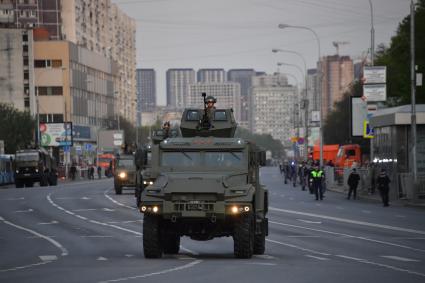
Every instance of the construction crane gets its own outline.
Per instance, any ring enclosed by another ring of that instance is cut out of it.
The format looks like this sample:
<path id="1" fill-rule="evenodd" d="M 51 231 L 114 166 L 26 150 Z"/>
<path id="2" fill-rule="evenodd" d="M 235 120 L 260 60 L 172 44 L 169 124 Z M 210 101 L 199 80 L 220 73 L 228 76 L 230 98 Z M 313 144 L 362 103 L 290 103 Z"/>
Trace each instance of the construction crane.
<path id="1" fill-rule="evenodd" d="M 332 42 L 334 46 L 336 49 L 336 54 L 339 55 L 339 46 L 342 45 L 346 45 L 350 43 L 347 41 L 334 41 Z"/>

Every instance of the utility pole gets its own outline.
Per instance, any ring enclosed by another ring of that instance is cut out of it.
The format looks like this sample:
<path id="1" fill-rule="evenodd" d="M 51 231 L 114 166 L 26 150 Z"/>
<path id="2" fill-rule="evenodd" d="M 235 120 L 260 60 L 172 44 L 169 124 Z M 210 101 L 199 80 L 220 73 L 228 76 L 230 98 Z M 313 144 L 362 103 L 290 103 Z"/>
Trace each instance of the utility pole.
<path id="1" fill-rule="evenodd" d="M 416 125 L 416 100 L 415 98 L 416 84 L 415 55 L 415 4 L 413 0 L 411 0 L 411 4 L 410 33 L 410 44 L 411 66 L 411 114 L 412 148 L 412 166 L 414 185 L 416 185 L 417 181 L 417 166 L 416 149 L 417 143 L 416 138 L 417 140 Z"/>

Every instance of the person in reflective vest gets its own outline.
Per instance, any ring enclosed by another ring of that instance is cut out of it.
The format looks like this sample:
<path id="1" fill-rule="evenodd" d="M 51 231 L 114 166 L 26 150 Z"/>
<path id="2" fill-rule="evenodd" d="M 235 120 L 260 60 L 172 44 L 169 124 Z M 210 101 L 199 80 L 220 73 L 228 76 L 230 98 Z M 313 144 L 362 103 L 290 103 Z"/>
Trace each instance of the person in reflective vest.
<path id="1" fill-rule="evenodd" d="M 311 174 L 312 182 L 314 193 L 315 191 L 316 200 L 323 200 L 323 190 L 322 181 L 324 177 L 324 172 L 316 167 L 311 171 Z"/>

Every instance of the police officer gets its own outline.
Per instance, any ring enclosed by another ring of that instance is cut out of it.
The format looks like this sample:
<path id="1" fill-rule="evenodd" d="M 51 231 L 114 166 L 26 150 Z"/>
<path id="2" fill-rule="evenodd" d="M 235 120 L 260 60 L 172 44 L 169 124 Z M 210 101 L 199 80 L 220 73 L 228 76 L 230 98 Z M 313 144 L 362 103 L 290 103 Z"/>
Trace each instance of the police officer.
<path id="1" fill-rule="evenodd" d="M 376 181 L 377 187 L 381 195 L 384 208 L 389 206 L 389 183 L 391 182 L 387 174 L 385 169 L 381 169 L 381 171 Z"/>
<path id="2" fill-rule="evenodd" d="M 312 182 L 314 193 L 315 191 L 316 200 L 323 200 L 323 188 L 322 183 L 324 176 L 324 174 L 322 170 L 317 166 L 315 166 L 311 172 Z"/>

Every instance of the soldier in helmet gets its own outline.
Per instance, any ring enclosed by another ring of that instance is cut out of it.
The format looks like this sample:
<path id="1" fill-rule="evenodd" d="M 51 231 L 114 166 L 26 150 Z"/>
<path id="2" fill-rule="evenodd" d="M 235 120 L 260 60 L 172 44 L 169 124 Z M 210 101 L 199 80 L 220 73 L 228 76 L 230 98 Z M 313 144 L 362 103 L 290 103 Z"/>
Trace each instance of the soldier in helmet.
<path id="1" fill-rule="evenodd" d="M 162 130 L 163 129 L 164 134 L 163 135 L 164 139 L 166 139 L 170 137 L 170 123 L 171 122 L 167 121 L 163 124 Z"/>
<path id="2" fill-rule="evenodd" d="M 216 108 L 215 109 L 215 104 L 217 100 L 212 96 L 207 96 L 205 102 L 206 100 L 207 108 L 206 106 L 207 115 L 209 119 L 209 121 L 212 121 L 214 117 L 214 112 Z"/>

